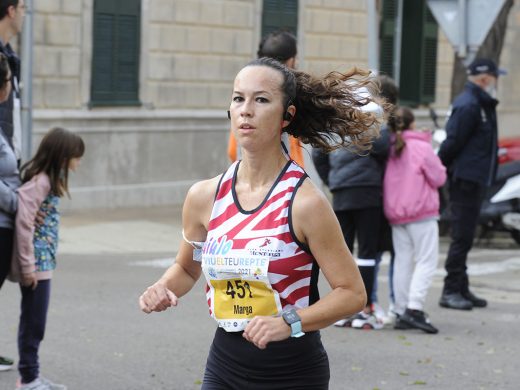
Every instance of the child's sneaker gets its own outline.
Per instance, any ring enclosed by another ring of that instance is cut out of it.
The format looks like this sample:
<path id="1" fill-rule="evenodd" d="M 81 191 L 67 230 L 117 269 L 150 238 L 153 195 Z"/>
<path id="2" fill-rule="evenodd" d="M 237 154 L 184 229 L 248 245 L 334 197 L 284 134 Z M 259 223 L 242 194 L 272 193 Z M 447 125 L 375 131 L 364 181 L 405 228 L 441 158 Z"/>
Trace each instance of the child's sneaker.
<path id="1" fill-rule="evenodd" d="M 385 316 L 385 312 L 383 308 L 376 302 L 371 305 L 371 310 L 374 315 L 379 319 L 382 321 L 383 320 Z"/>
<path id="2" fill-rule="evenodd" d="M 378 330 L 383 328 L 383 323 L 381 319 L 377 318 L 373 312 L 367 313 L 362 312 L 360 317 L 353 320 L 352 323 L 352 327 L 357 329 L 374 330 Z"/>
<path id="3" fill-rule="evenodd" d="M 396 324 L 398 315 L 397 314 L 394 310 L 394 305 L 392 304 L 390 304 L 387 314 L 384 316 L 383 321 L 384 325 L 386 325 L 391 326 Z"/>
<path id="4" fill-rule="evenodd" d="M 431 324 L 429 319 L 426 313 L 420 310 L 406 309 L 405 313 L 399 317 L 399 321 L 404 325 L 408 325 L 409 328 L 414 328 L 419 329 L 427 333 L 434 334 L 438 333 L 438 329 Z"/>
<path id="5" fill-rule="evenodd" d="M 54 383 L 49 380 L 48 379 L 41 376 L 40 375 L 40 380 L 49 386 L 51 390 L 67 390 L 67 388 L 65 385 L 59 384 Z"/>
<path id="6" fill-rule="evenodd" d="M 19 378 L 16 385 L 16 390 L 67 390 L 66 386 L 60 384 L 56 384 L 45 378 L 40 376 L 32 382 L 25 384 L 21 385 L 21 379 Z"/>
<path id="7" fill-rule="evenodd" d="M 11 369 L 14 365 L 14 361 L 11 359 L 1 356 L 0 357 L 0 371 L 6 371 Z"/>
<path id="8" fill-rule="evenodd" d="M 36 379 L 29 383 L 24 384 L 18 383 L 21 386 L 17 386 L 15 390 L 50 390 L 52 389 L 48 384 L 43 382 L 40 378 L 36 378 Z"/>
<path id="9" fill-rule="evenodd" d="M 334 323 L 334 326 L 339 327 L 351 327 L 354 320 L 358 318 L 365 318 L 363 317 L 364 313 L 362 312 L 353 316 L 346 318 L 340 320 Z"/>

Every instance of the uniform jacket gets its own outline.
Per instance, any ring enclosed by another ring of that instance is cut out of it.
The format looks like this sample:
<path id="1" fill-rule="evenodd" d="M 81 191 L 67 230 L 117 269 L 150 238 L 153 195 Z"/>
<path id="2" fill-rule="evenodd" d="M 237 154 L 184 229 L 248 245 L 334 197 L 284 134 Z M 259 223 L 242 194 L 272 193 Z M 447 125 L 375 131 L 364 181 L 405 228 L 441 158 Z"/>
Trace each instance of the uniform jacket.
<path id="1" fill-rule="evenodd" d="M 447 138 L 442 144 L 439 151 L 439 156 L 453 178 L 466 180 L 483 185 L 490 185 L 495 177 L 497 166 L 497 130 L 496 107 L 498 101 L 492 97 L 476 84 L 467 82 L 464 91 L 453 101 L 451 114 L 446 125 Z"/>
<path id="2" fill-rule="evenodd" d="M 419 221 L 424 219 L 438 217 L 439 213 L 439 198 L 438 189 L 446 182 L 446 170 L 438 157 L 434 152 L 431 145 L 431 133 L 407 130 L 401 134 L 406 144 L 400 156 L 396 156 L 393 145 L 386 167 L 383 186 L 383 199 L 385 215 L 391 224 L 401 224 Z M 392 136 L 392 144 L 396 138 Z"/>

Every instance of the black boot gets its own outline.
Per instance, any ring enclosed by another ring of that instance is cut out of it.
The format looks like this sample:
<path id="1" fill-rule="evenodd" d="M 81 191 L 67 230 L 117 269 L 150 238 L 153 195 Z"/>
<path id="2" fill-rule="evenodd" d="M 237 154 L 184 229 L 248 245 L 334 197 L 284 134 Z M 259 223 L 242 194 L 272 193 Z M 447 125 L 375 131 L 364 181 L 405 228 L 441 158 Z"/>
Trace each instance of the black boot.
<path id="1" fill-rule="evenodd" d="M 487 300 L 478 297 L 474 295 L 471 291 L 467 290 L 466 292 L 462 293 L 462 296 L 473 304 L 473 307 L 483 308 L 487 306 Z"/>
<path id="2" fill-rule="evenodd" d="M 443 293 L 438 304 L 442 307 L 454 309 L 459 310 L 472 310 L 473 306 L 472 302 L 464 297 L 461 293 Z"/>
<path id="3" fill-rule="evenodd" d="M 438 333 L 438 329 L 433 326 L 430 322 L 429 318 L 423 311 L 419 310 L 413 310 L 407 308 L 404 314 L 399 317 L 400 322 L 406 324 L 411 328 L 419 329 L 427 333 L 434 334 Z"/>

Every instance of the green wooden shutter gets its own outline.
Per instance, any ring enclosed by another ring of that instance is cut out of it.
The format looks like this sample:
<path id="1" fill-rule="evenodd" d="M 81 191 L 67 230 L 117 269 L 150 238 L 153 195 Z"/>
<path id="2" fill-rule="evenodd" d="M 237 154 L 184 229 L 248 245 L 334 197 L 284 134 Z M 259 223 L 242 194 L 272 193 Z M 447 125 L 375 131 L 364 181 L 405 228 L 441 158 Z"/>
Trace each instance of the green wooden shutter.
<path id="1" fill-rule="evenodd" d="M 393 64 L 394 60 L 394 43 L 395 21 L 397 13 L 397 5 L 396 0 L 383 0 L 382 9 L 380 31 L 380 72 L 394 78 Z"/>
<path id="2" fill-rule="evenodd" d="M 424 0 L 404 0 L 403 19 L 400 82 L 400 97 L 402 104 L 413 106 L 424 104 L 428 104 L 434 101 L 435 97 L 436 66 L 437 42 L 437 24 L 430 12 Z"/>
<path id="3" fill-rule="evenodd" d="M 94 0 L 93 47 L 91 93 L 91 106 L 102 106 L 139 105 L 139 61 L 140 39 L 140 0 Z"/>
<path id="4" fill-rule="evenodd" d="M 262 23 L 262 29 L 261 33 L 262 37 L 270 33 L 279 29 L 284 29 L 290 31 L 297 37 L 298 15 L 298 0 L 263 0 Z"/>
<path id="5" fill-rule="evenodd" d="M 437 58 L 437 38 L 438 26 L 425 1 L 426 0 L 403 0 L 402 42 L 400 66 L 400 100 L 403 105 L 415 106 L 432 103 L 435 99 L 436 70 Z M 393 73 L 395 20 L 397 16 L 397 0 L 383 0 L 380 34 L 380 71 L 394 78 L 394 71 Z"/>

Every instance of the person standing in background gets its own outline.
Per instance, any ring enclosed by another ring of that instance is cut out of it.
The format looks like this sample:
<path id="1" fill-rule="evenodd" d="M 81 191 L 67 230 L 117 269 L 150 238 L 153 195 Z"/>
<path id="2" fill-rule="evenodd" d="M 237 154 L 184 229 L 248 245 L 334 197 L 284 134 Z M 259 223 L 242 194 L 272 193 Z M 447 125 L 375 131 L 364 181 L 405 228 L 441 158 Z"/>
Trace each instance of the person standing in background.
<path id="1" fill-rule="evenodd" d="M 454 99 L 446 127 L 447 139 L 440 145 L 439 156 L 448 170 L 449 184 L 449 204 L 451 215 L 451 241 L 445 264 L 447 275 L 444 280 L 444 287 L 439 303 L 441 307 L 462 310 L 470 310 L 475 307 L 487 307 L 487 301 L 474 295 L 470 290 L 466 263 L 468 254 L 472 247 L 481 206 L 486 187 L 493 183 L 498 165 L 498 144 L 496 107 L 498 103 L 496 96 L 498 76 L 503 73 L 491 59 L 475 59 L 467 69 L 468 80 L 462 93 Z"/>
<path id="2" fill-rule="evenodd" d="M 296 69 L 297 43 L 296 37 L 290 32 L 282 30 L 278 30 L 267 35 L 261 40 L 257 53 L 257 58 L 266 57 L 275 59 L 291 69 Z M 303 148 L 298 139 L 288 134 L 284 133 L 282 139 L 284 146 L 288 148 L 290 158 L 304 168 Z M 228 156 L 231 162 L 241 159 L 240 149 L 237 145 L 237 141 L 232 132 L 230 132 L 228 147 Z"/>
<path id="3" fill-rule="evenodd" d="M 389 145 L 388 132 L 382 132 L 379 137 L 373 140 L 372 147 L 368 153 L 360 153 L 345 147 L 336 150 L 330 153 L 326 153 L 318 149 L 313 149 L 312 156 L 315 167 L 321 179 L 329 188 L 332 193 L 332 199 L 333 209 L 340 223 L 343 235 L 350 250 L 354 254 L 354 242 L 357 241 L 357 255 L 355 259 L 361 273 L 366 290 L 368 300 L 366 308 L 361 312 L 354 316 L 337 321 L 334 325 L 342 327 L 352 327 L 362 329 L 381 329 L 383 325 L 383 319 L 376 316 L 372 302 L 372 294 L 374 283 L 376 260 L 379 250 L 381 226 L 383 212 L 382 195 L 382 186 L 384 167 L 388 155 Z M 382 115 L 382 107 L 372 102 L 371 107 L 357 107 L 360 111 L 373 109 Z M 358 94 L 363 95 L 369 91 L 358 90 Z"/>
<path id="4" fill-rule="evenodd" d="M 16 171 L 21 157 L 21 120 L 19 87 L 20 69 L 20 60 L 9 44 L 11 39 L 22 31 L 23 22 L 25 14 L 25 0 L 0 0 L 0 51 L 5 57 L 10 69 L 7 83 L 2 79 L 0 83 L 2 90 L 6 89 L 5 83 L 9 88 L 9 94 L 0 102 L 0 126 L 1 136 L 0 145 L 6 141 L 3 153 L 4 157 L 0 157 L 0 171 L 9 175 L 13 173 L 10 161 L 11 157 L 6 155 L 11 153 L 6 148 L 10 148 L 15 159 Z M 0 229 L 7 228 L 6 234 L 12 238 L 12 221 L 15 215 L 10 213 L 16 212 L 16 208 L 12 210 L 8 210 L 2 206 L 0 213 L 0 220 L 2 219 L 1 215 L 7 212 L 8 226 L 1 225 Z M 5 256 L 9 263 L 2 265 L 2 270 L 4 265 L 9 269 L 11 249 L 5 248 L 4 244 L 11 248 L 13 244 L 6 241 L 0 244 L 1 256 Z M 11 369 L 14 363 L 12 359 L 0 356 L 0 371 Z M 7 274 L 2 271 L 2 275 L 0 282 L 0 288 Z M 9 191 L 16 189 L 10 185 Z M 8 198 L 12 196 L 7 193 Z M 3 69 L 0 74 L 4 74 Z M 7 260 L 2 259 L 2 263 Z"/>
<path id="5" fill-rule="evenodd" d="M 18 203 L 16 191 L 21 184 L 19 174 L 17 160 L 13 149 L 4 133 L 0 129 L 0 290 L 10 270 L 13 249 L 14 227 L 14 221 Z M 4 55 L 0 53 L 0 103 L 7 99 L 11 92 L 10 71 L 7 59 Z M 12 368 L 14 364 L 12 359 L 6 357 L 0 356 L 0 371 L 6 371 Z"/>
<path id="6" fill-rule="evenodd" d="M 395 256 L 392 241 L 392 233 L 391 228 L 383 212 L 381 218 L 381 225 L 380 229 L 378 253 L 376 257 L 376 264 L 374 276 L 374 283 L 372 293 L 372 302 L 374 306 L 374 311 L 376 316 L 382 318 L 385 324 L 392 324 L 395 319 L 394 305 L 395 301 L 394 296 L 393 283 L 392 285 L 394 258 Z M 389 305 L 388 310 L 386 315 L 379 303 L 378 294 L 378 275 L 383 253 L 387 251 L 390 253 L 390 260 L 388 272 L 389 284 L 389 295 L 388 293 Z M 379 96 L 389 105 L 387 114 L 391 114 L 398 102 L 399 96 L 399 91 L 398 87 L 393 79 L 386 75 L 378 75 L 377 80 L 379 84 Z M 388 131 L 388 123 L 381 128 L 382 139 L 389 140 Z"/>
<path id="7" fill-rule="evenodd" d="M 22 31 L 26 8 L 24 0 L 0 0 L 0 52 L 7 57 L 12 76 L 11 80 L 12 88 L 11 93 L 6 101 L 0 104 L 0 127 L 13 148 L 18 161 L 20 161 L 21 155 L 22 129 L 21 128 L 21 114 L 20 91 L 19 87 L 21 66 L 20 59 L 9 43 L 11 39 Z"/>
<path id="8" fill-rule="evenodd" d="M 384 177 L 384 211 L 392 227 L 392 236 L 395 253 L 395 260 L 393 276 L 393 286 L 395 294 L 396 329 L 418 329 L 431 334 L 437 333 L 438 329 L 431 324 L 424 308 L 427 294 L 437 267 L 439 240 L 438 234 L 439 200 L 438 188 L 442 186 L 446 179 L 446 170 L 431 146 L 431 131 L 416 131 L 415 126 L 415 117 L 408 107 L 398 107 L 390 117 L 389 126 L 391 133 L 391 150 Z"/>

